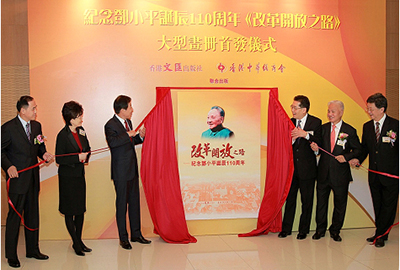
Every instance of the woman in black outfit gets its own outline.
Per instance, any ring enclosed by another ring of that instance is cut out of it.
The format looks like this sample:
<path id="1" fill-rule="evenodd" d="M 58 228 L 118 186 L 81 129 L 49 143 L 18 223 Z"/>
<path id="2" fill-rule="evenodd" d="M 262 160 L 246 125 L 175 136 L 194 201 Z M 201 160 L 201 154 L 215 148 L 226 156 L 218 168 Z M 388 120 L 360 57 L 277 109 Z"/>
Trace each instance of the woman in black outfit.
<path id="1" fill-rule="evenodd" d="M 72 247 L 77 255 L 84 256 L 84 252 L 88 252 L 93 251 L 82 242 L 82 232 L 84 220 L 84 214 L 86 210 L 86 188 L 84 164 L 88 163 L 90 147 L 85 131 L 82 127 L 83 107 L 75 101 L 71 101 L 64 104 L 62 109 L 62 113 L 66 126 L 58 133 L 56 143 L 56 155 L 61 155 L 73 153 L 79 153 L 81 154 L 62 156 L 56 156 L 56 161 L 59 165 L 58 171 L 59 183 L 59 210 L 65 217 L 65 221 L 67 229 L 72 239 L 73 243 Z"/>

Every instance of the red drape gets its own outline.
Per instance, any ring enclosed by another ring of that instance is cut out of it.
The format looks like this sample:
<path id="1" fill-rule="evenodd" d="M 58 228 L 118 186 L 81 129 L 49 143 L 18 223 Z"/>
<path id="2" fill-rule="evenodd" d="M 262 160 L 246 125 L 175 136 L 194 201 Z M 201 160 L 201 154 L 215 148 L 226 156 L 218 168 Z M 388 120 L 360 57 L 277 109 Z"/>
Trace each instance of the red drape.
<path id="1" fill-rule="evenodd" d="M 239 234 L 240 237 L 251 236 L 255 236 L 272 232 L 280 232 L 282 225 L 282 207 L 285 201 L 290 188 L 292 178 L 294 169 L 292 148 L 291 131 L 294 127 L 292 122 L 281 105 L 278 99 L 278 89 L 270 89 L 268 115 L 268 127 L 267 150 L 267 169 L 264 196 L 260 208 L 258 216 L 257 228 L 249 233 Z"/>
<path id="2" fill-rule="evenodd" d="M 156 105 L 143 121 L 146 129 L 146 137 L 142 147 L 141 174 L 142 181 L 150 213 L 154 226 L 154 232 L 159 235 L 165 241 L 169 243 L 193 243 L 198 240 L 189 234 L 185 217 L 181 192 L 174 133 L 172 102 L 169 89 L 161 89 L 164 91 L 159 91 Z"/>

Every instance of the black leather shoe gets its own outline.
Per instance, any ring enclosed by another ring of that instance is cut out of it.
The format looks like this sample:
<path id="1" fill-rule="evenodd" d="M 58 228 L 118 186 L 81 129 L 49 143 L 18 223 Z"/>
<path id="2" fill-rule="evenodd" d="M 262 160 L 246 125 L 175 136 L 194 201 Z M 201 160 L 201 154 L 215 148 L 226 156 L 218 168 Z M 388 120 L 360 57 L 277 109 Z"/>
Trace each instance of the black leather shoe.
<path id="1" fill-rule="evenodd" d="M 278 235 L 279 238 L 285 238 L 290 235 L 291 235 L 291 232 L 287 233 L 289 232 L 281 231 Z"/>
<path id="2" fill-rule="evenodd" d="M 131 244 L 127 241 L 120 241 L 120 246 L 125 249 L 129 250 L 133 248 L 132 247 Z"/>
<path id="3" fill-rule="evenodd" d="M 49 259 L 49 256 L 46 255 L 39 252 L 35 254 L 27 254 L 26 257 L 29 258 L 34 258 L 38 260 L 45 260 Z"/>
<path id="4" fill-rule="evenodd" d="M 302 233 L 298 233 L 297 235 L 297 239 L 301 240 L 306 239 L 307 235 L 308 234 Z"/>
<path id="5" fill-rule="evenodd" d="M 78 246 L 74 244 L 75 245 L 72 245 L 73 248 L 76 254 L 76 255 L 81 256 L 85 256 L 85 255 L 82 250 L 81 246 L 79 244 Z"/>
<path id="6" fill-rule="evenodd" d="M 341 242 L 342 240 L 342 239 L 339 234 L 332 234 L 331 232 L 330 236 L 333 240 L 337 242 Z"/>
<path id="7" fill-rule="evenodd" d="M 80 256 L 84 256 L 86 255 L 82 252 L 84 251 L 78 250 L 74 250 L 76 254 L 76 255 Z"/>
<path id="8" fill-rule="evenodd" d="M 378 238 L 377 240 L 376 238 L 375 247 L 384 247 L 385 245 L 384 239 L 380 238 Z"/>
<path id="9" fill-rule="evenodd" d="M 84 245 L 83 244 L 82 251 L 85 252 L 91 252 L 92 250 L 92 249 L 87 247 Z"/>
<path id="10" fill-rule="evenodd" d="M 135 238 L 131 238 L 131 242 L 138 242 L 142 244 L 150 244 L 151 242 L 151 241 L 146 239 L 142 236 Z"/>
<path id="11" fill-rule="evenodd" d="M 325 233 L 316 232 L 312 237 L 312 239 L 317 240 L 318 240 L 326 235 L 325 234 Z"/>
<path id="12" fill-rule="evenodd" d="M 368 242 L 374 242 L 374 241 L 376 237 L 377 236 L 373 236 L 368 238 L 365 240 Z"/>
<path id="13" fill-rule="evenodd" d="M 18 259 L 8 259 L 8 263 L 10 267 L 17 268 L 21 267 L 20 266 L 20 263 Z"/>
<path id="14" fill-rule="evenodd" d="M 366 239 L 367 242 L 372 242 L 370 243 L 374 242 L 377 236 L 373 236 Z M 382 237 L 381 238 L 385 241 L 389 240 L 388 239 L 386 235 L 386 237 L 384 236 Z"/>

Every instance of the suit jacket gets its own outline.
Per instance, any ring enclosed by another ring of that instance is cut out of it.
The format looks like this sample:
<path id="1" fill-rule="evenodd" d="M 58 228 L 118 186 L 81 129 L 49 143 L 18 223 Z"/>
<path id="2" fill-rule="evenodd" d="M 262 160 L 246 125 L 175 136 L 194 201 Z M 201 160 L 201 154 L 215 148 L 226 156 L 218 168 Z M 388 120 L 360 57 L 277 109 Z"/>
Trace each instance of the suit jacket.
<path id="1" fill-rule="evenodd" d="M 369 169 L 396 175 L 399 175 L 399 145 L 398 141 L 399 131 L 399 121 L 391 117 L 387 116 L 382 126 L 380 139 L 378 143 L 376 142 L 374 122 L 373 120 L 367 122 L 363 125 L 362 144 L 362 153 L 359 158 L 360 164 L 365 160 L 369 154 Z M 394 143 L 383 141 L 383 137 L 387 137 L 387 131 L 393 131 L 396 133 L 397 137 Z M 382 180 L 388 183 L 392 181 L 399 181 L 393 178 L 382 176 Z M 369 177 L 375 176 L 376 174 L 369 172 Z"/>
<path id="2" fill-rule="evenodd" d="M 348 184 L 352 179 L 349 162 L 341 163 L 331 156 L 321 150 L 321 155 L 318 167 L 318 182 L 327 182 L 336 186 Z M 338 138 L 336 141 L 333 153 L 334 156 L 343 155 L 347 162 L 348 161 L 354 158 L 358 158 L 361 152 L 361 146 L 356 130 L 351 126 L 343 121 L 338 135 L 344 133 L 348 134 L 347 141 L 344 148 L 337 144 Z M 322 141 L 321 148 L 329 152 L 331 148 L 330 138 L 331 128 L 331 122 L 322 125 Z"/>
<path id="3" fill-rule="evenodd" d="M 7 171 L 13 164 L 19 170 L 32 166 L 38 163 L 38 157 L 43 159 L 43 156 L 46 152 L 46 148 L 44 143 L 35 143 L 34 140 L 38 135 L 42 135 L 41 123 L 33 120 L 30 121 L 31 131 L 31 136 L 29 141 L 24 128 L 18 116 L 13 119 L 3 124 L 1 128 L 1 156 L 2 154 L 1 164 L 2 168 L 6 173 L 7 180 L 9 178 Z M 39 172 L 39 166 L 32 169 L 21 173 L 20 173 L 18 178 L 14 178 L 10 180 L 10 184 L 9 193 L 24 194 L 28 191 L 32 178 L 34 179 L 33 183 L 38 186 L 38 190 L 40 189 Z"/>
<path id="4" fill-rule="evenodd" d="M 56 163 L 59 163 L 58 173 L 64 176 L 69 177 L 78 177 L 84 175 L 84 163 L 80 162 L 78 155 L 69 155 L 71 156 L 56 157 Z M 69 127 L 70 126 L 66 126 L 58 133 L 56 141 L 56 155 L 74 153 L 79 153 L 80 149 Z M 77 132 L 82 148 L 82 152 L 87 152 L 91 149 L 85 132 L 82 127 L 78 127 Z M 87 163 L 90 156 L 89 152 L 85 163 Z"/>
<path id="5" fill-rule="evenodd" d="M 316 142 L 319 146 L 321 143 L 321 127 L 322 121 L 318 118 L 308 114 L 306 122 L 303 129 L 309 133 L 309 140 L 304 138 L 300 138 L 298 142 L 296 141 L 292 144 L 293 151 L 294 169 L 300 179 L 317 179 L 317 166 L 316 157 L 314 152 L 310 146 L 310 142 Z M 296 127 L 296 119 L 293 118 L 291 119 Z"/>
<path id="6" fill-rule="evenodd" d="M 142 140 L 138 134 L 131 140 L 125 128 L 116 116 L 115 116 L 106 123 L 105 128 L 105 134 L 108 146 L 109 146 L 111 154 L 111 178 L 115 181 L 128 181 L 138 179 L 138 171 L 137 158 L 135 148 L 135 144 L 141 144 Z M 130 120 L 127 120 L 130 128 L 132 129 L 132 124 Z"/>

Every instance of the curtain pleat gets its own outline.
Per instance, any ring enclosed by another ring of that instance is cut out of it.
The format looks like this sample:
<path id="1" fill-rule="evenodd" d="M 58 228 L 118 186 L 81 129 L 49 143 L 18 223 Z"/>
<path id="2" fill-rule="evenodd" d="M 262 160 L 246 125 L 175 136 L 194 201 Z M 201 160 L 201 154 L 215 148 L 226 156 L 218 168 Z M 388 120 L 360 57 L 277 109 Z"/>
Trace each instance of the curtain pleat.
<path id="1" fill-rule="evenodd" d="M 149 210 L 154 226 L 154 232 L 159 235 L 165 241 L 169 243 L 193 243 L 198 240 L 189 234 L 185 217 L 181 192 L 174 133 L 172 103 L 170 91 L 163 91 L 154 108 L 145 119 L 144 124 L 146 131 L 146 136 L 142 148 L 141 171 L 141 176 Z"/>
<path id="2" fill-rule="evenodd" d="M 282 209 L 289 191 L 294 170 L 293 159 L 291 132 L 294 127 L 292 122 L 281 105 L 278 99 L 278 89 L 270 89 L 268 113 L 268 127 L 267 150 L 267 167 L 264 196 L 260 207 L 256 229 L 248 233 L 243 234 L 239 234 L 240 237 L 255 236 L 272 232 L 277 232 L 281 231 L 282 225 Z"/>

